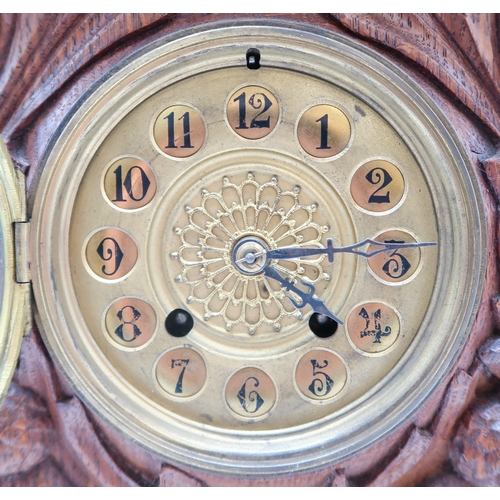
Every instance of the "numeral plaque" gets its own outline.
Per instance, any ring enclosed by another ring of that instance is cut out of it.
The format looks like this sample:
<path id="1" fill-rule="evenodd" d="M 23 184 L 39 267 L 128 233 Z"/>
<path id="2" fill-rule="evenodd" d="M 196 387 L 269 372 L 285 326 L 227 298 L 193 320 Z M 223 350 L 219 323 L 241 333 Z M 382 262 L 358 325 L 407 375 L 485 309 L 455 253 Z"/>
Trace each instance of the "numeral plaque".
<path id="1" fill-rule="evenodd" d="M 141 208 L 147 205 L 153 198 L 156 192 L 157 185 L 155 176 L 150 166 L 145 162 L 137 158 L 131 157 L 123 157 L 111 164 L 106 171 L 103 181 L 104 191 L 107 199 L 115 206 L 125 210 L 132 210 Z"/>
<path id="2" fill-rule="evenodd" d="M 152 306 L 143 300 L 133 297 L 125 297 L 115 301 L 109 305 L 105 315 L 105 329 L 110 338 L 115 342 L 121 346 L 129 348 L 135 348 L 143 346 L 152 338 L 157 326 L 157 319 L 156 314 Z"/>
<path id="3" fill-rule="evenodd" d="M 137 261 L 138 253 L 137 247 L 135 242 L 129 234 L 122 230 L 115 228 L 104 228 L 93 234 L 88 241 L 85 250 L 86 262 L 93 273 L 100 278 L 106 280 L 119 280 L 126 276 L 132 269 Z"/>
<path id="4" fill-rule="evenodd" d="M 379 213 L 389 211 L 398 205 L 402 199 L 405 191 L 405 182 L 403 176 L 398 168 L 393 164 L 385 160 L 373 160 L 367 162 L 357 169 L 352 178 L 350 187 L 351 195 L 358 206 L 367 211 Z"/>
<path id="5" fill-rule="evenodd" d="M 347 331 L 350 340 L 355 347 L 364 352 L 370 354 L 380 353 L 386 350 L 396 342 L 400 333 L 400 323 L 399 316 L 393 308 L 383 303 L 369 302 L 360 305 L 353 309 L 348 318 L 347 325 Z"/>
<path id="6" fill-rule="evenodd" d="M 163 153 L 176 158 L 185 158 L 191 156 L 200 150 L 205 140 L 206 130 L 204 121 L 200 113 L 190 106 L 178 104 L 169 107 L 162 111 L 158 116 L 154 124 L 153 131 L 154 139 L 157 145 Z"/>
<path id="7" fill-rule="evenodd" d="M 382 281 L 395 284 L 405 282 L 412 277 L 419 268 L 419 264 L 421 259 L 421 248 L 408 248 L 392 249 L 378 254 L 368 260 L 369 269 Z M 383 233 L 376 237 L 375 241 L 390 243 L 416 243 L 415 238 L 406 232 L 399 230 L 391 230 Z M 371 244 L 368 248 L 368 252 L 374 251 L 375 247 Z"/>
<path id="8" fill-rule="evenodd" d="M 249 139 L 260 139 L 266 136 L 272 132 L 279 121 L 280 111 L 278 102 L 276 98 L 268 89 L 258 86 L 247 86 L 236 91 L 229 99 L 227 106 L 227 119 L 232 130 L 242 137 Z"/>
<path id="9" fill-rule="evenodd" d="M 205 363 L 202 357 L 194 350 L 190 348 L 177 348 L 166 352 L 161 357 L 156 366 L 156 377 L 159 384 L 169 395 L 181 398 L 185 398 L 194 396 L 200 392 L 204 385 L 207 377 L 207 371 Z"/>
<path id="10" fill-rule="evenodd" d="M 342 391 L 346 384 L 347 380 L 347 370 L 346 366 L 340 357 L 328 350 L 324 349 L 315 349 L 305 354 L 298 362 L 295 372 L 295 379 L 296 385 L 301 394 L 311 401 L 322 401 L 331 399 Z"/>
<path id="11" fill-rule="evenodd" d="M 225 393 L 226 402 L 231 410 L 239 416 L 251 419 L 264 416 L 274 407 L 277 395 L 275 385 L 271 378 L 264 372 L 258 368 L 248 367 L 240 370 L 232 375 L 226 384 Z"/>
<path id="12" fill-rule="evenodd" d="M 351 126 L 349 121 L 345 114 L 339 109 L 331 105 L 325 104 L 311 106 L 303 113 L 299 120 L 297 128 L 297 137 L 300 144 L 307 153 L 318 158 L 329 158 L 338 155 L 348 146 L 351 136 Z"/>

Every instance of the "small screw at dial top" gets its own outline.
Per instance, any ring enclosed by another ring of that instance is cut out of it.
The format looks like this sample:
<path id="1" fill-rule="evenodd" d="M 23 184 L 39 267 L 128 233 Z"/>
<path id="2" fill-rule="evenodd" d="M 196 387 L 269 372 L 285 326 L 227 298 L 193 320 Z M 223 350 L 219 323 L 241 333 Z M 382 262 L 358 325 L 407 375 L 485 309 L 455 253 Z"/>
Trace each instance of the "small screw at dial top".
<path id="1" fill-rule="evenodd" d="M 247 67 L 249 69 L 255 70 L 260 68 L 260 52 L 258 49 L 252 48 L 247 51 L 246 55 Z"/>

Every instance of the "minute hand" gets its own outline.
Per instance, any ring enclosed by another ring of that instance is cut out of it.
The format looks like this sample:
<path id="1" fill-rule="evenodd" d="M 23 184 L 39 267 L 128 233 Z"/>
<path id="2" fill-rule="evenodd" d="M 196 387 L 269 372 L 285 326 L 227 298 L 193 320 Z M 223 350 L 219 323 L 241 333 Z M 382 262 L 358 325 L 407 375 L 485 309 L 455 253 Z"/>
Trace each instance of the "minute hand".
<path id="1" fill-rule="evenodd" d="M 412 248 L 437 245 L 437 242 L 391 243 L 379 242 L 369 238 L 349 246 L 339 247 L 333 247 L 333 242 L 331 238 L 327 238 L 327 248 L 285 247 L 267 251 L 266 255 L 269 260 L 288 260 L 322 254 L 327 254 L 329 263 L 333 262 L 335 253 L 349 253 L 361 256 L 368 259 L 380 253 L 393 249 L 408 248 Z M 366 252 L 358 249 L 368 244 L 380 247 L 369 252 Z"/>

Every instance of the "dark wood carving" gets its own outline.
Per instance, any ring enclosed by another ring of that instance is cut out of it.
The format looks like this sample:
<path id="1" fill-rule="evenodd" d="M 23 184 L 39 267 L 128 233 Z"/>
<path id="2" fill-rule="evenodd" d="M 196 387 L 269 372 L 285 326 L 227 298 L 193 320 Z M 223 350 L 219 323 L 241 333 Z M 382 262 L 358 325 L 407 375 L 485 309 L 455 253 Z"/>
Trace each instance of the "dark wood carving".
<path id="1" fill-rule="evenodd" d="M 35 326 L 24 339 L 19 366 L 0 413 L 0 486 L 40 485 L 193 486 L 234 485 L 387 486 L 421 485 L 426 486 L 500 486 L 500 313 L 499 282 L 500 229 L 498 215 L 500 195 L 500 43 L 500 16 L 485 14 L 399 15 L 370 14 L 264 16 L 292 19 L 355 38 L 396 63 L 422 85 L 452 122 L 479 176 L 487 217 L 489 252 L 486 282 L 474 327 L 455 368 L 411 421 L 371 449 L 349 460 L 318 472 L 271 480 L 229 479 L 175 467 L 125 439 L 98 418 L 75 395 L 52 361 Z M 27 174 L 30 200 L 34 197 L 41 158 L 55 130 L 77 100 L 98 77 L 124 57 L 162 35 L 217 19 L 237 19 L 242 15 L 88 14 L 0 15 L 0 131 L 17 166 Z"/>

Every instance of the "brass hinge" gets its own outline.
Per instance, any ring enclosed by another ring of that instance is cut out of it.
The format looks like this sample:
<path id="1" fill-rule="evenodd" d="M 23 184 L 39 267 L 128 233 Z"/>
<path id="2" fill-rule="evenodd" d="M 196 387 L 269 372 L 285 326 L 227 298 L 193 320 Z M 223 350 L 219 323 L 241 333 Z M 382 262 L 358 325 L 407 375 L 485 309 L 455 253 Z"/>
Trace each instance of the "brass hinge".
<path id="1" fill-rule="evenodd" d="M 20 193 L 18 210 L 16 212 L 15 219 L 13 223 L 14 229 L 15 259 L 15 277 L 22 299 L 23 304 L 22 308 L 23 314 L 22 324 L 21 328 L 25 335 L 31 331 L 33 321 L 31 303 L 31 277 L 30 272 L 29 249 L 30 222 L 27 221 L 26 192 L 26 183 L 24 174 L 19 170 L 15 168 L 15 172 L 18 183 L 18 188 Z"/>
<path id="2" fill-rule="evenodd" d="M 17 177 L 17 183 L 19 190 L 22 194 L 19 198 L 20 204 L 14 219 L 15 262 L 16 280 L 17 283 L 30 283 L 30 277 L 29 246 L 29 242 L 30 224 L 27 220 L 26 195 L 26 180 L 24 174 L 19 170 L 15 168 L 15 173 Z"/>

